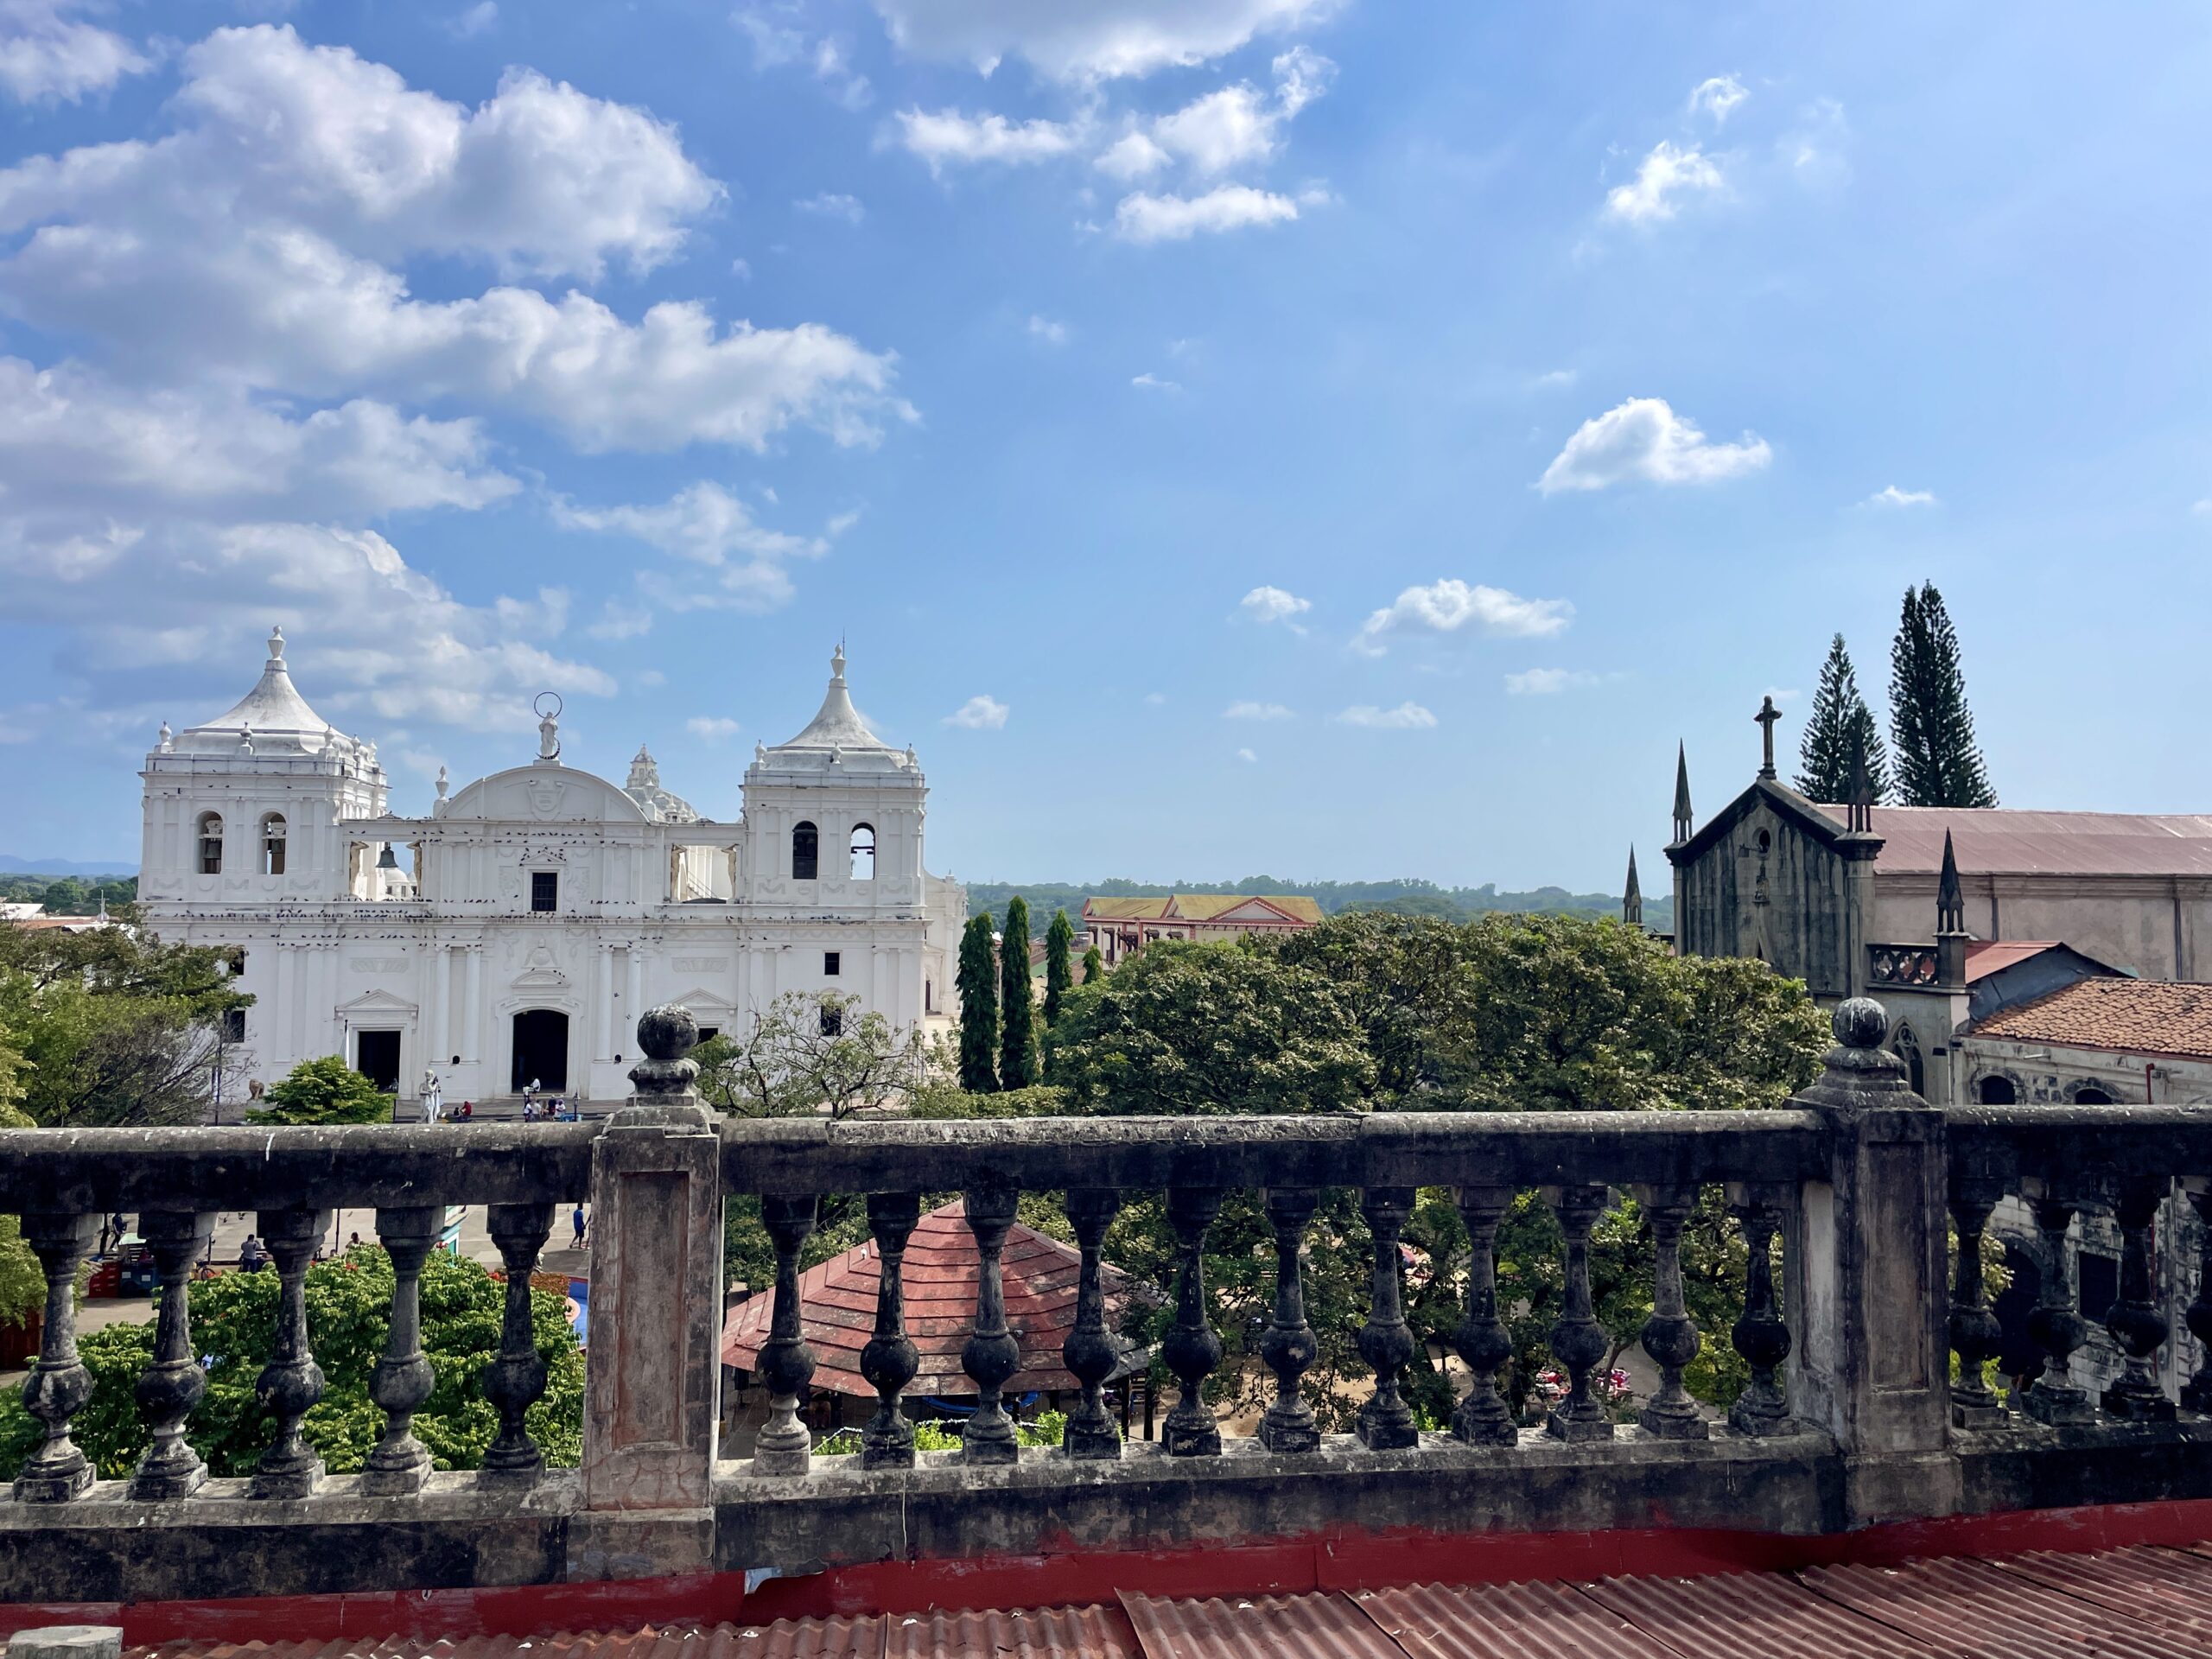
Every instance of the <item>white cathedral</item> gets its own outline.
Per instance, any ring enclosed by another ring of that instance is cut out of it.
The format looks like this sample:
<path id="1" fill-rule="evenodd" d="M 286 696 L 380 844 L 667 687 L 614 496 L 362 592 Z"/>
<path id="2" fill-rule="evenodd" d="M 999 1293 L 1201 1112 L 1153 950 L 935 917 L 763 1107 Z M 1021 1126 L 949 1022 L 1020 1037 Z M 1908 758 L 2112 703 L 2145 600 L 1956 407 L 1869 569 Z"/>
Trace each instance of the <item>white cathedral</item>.
<path id="1" fill-rule="evenodd" d="M 448 1105 L 512 1096 L 535 1082 L 545 1095 L 607 1103 L 627 1097 L 637 1018 L 649 1007 L 682 1001 L 706 1031 L 740 1032 L 783 992 L 838 991 L 901 1027 L 938 1028 L 956 1017 L 952 969 L 967 907 L 963 887 L 924 868 L 925 781 L 913 749 L 894 750 L 873 734 L 849 700 L 842 646 L 820 711 L 787 743 L 756 747 L 736 823 L 710 822 L 661 786 L 653 758 L 641 747 L 624 788 L 562 763 L 556 718 L 543 719 L 537 759 L 448 792 L 442 768 L 429 817 L 394 816 L 374 743 L 340 734 L 313 712 L 292 682 L 277 630 L 257 685 L 226 714 L 173 735 L 166 723 L 143 770 L 143 914 L 161 938 L 242 951 L 242 988 L 255 995 L 240 1032 L 256 1077 L 275 1081 L 300 1060 L 333 1053 L 410 1101 L 435 1072 Z"/>

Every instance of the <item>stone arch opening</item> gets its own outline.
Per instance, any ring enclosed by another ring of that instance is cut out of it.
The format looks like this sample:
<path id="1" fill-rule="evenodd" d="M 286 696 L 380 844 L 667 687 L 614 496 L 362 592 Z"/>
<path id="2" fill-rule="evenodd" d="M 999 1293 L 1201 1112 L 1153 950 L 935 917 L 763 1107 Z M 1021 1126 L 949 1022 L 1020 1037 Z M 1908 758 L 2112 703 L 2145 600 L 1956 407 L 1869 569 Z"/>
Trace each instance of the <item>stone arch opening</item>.
<path id="1" fill-rule="evenodd" d="M 1977 1085 L 1977 1096 L 1980 1104 L 2004 1105 L 2018 1103 L 2018 1093 L 2017 1086 L 2010 1077 L 1996 1074 L 1981 1077 Z"/>
<path id="2" fill-rule="evenodd" d="M 285 817 L 280 813 L 273 812 L 264 815 L 260 826 L 260 846 L 261 874 L 267 875 L 283 875 L 286 870 L 287 827 Z"/>
<path id="3" fill-rule="evenodd" d="M 203 874 L 218 874 L 221 873 L 223 863 L 223 820 L 219 813 L 210 811 L 200 814 L 198 822 L 198 849 L 199 872 Z"/>
<path id="4" fill-rule="evenodd" d="M 815 880 L 818 875 L 819 835 L 817 827 L 811 821 L 802 821 L 794 827 L 791 836 L 791 879 L 801 880 Z"/>
<path id="5" fill-rule="evenodd" d="M 518 1011 L 512 1018 L 512 1092 L 518 1093 L 534 1081 L 545 1094 L 560 1094 L 568 1092 L 569 1020 L 568 1014 L 556 1009 L 534 1008 Z"/>
<path id="6" fill-rule="evenodd" d="M 855 825 L 853 830 L 850 846 L 850 878 L 855 880 L 873 880 L 876 872 L 876 837 L 872 825 L 862 823 Z"/>

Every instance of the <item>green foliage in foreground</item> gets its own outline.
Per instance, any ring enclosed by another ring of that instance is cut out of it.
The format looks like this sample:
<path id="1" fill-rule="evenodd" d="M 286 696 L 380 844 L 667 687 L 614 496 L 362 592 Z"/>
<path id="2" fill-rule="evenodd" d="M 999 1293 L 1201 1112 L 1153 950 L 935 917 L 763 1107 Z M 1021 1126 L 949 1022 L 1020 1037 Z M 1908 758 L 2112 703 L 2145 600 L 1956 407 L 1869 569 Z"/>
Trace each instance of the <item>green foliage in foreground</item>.
<path id="1" fill-rule="evenodd" d="M 284 1077 L 266 1090 L 264 1107 L 247 1112 L 247 1122 L 257 1126 L 315 1126 L 368 1123 L 391 1121 L 393 1101 L 366 1077 L 349 1067 L 340 1056 L 332 1055 L 302 1061 Z"/>
<path id="2" fill-rule="evenodd" d="M 304 1419 L 303 1431 L 333 1474 L 358 1471 L 382 1433 L 384 1415 L 368 1397 L 368 1385 L 386 1340 L 394 1278 L 384 1251 L 365 1245 L 308 1271 L 306 1289 L 312 1351 L 327 1379 L 323 1397 Z M 215 1476 L 247 1476 L 274 1435 L 274 1422 L 254 1398 L 254 1384 L 273 1345 L 278 1306 L 279 1276 L 268 1271 L 223 1274 L 189 1287 L 193 1344 L 207 1367 L 208 1390 L 188 1425 L 188 1437 Z M 436 1251 L 429 1257 L 422 1282 L 423 1344 L 436 1373 L 436 1389 L 413 1424 L 440 1469 L 476 1468 L 497 1430 L 497 1411 L 484 1396 L 480 1376 L 498 1351 L 505 1287 L 480 1264 Z M 153 1354 L 154 1324 L 111 1325 L 79 1338 L 79 1351 L 96 1382 L 92 1400 L 75 1422 L 74 1435 L 105 1478 L 127 1477 L 149 1440 L 132 1391 Z M 584 1368 L 562 1296 L 539 1290 L 531 1295 L 536 1347 L 548 1366 L 547 1391 L 528 1414 L 528 1426 L 550 1465 L 570 1467 L 580 1459 Z M 12 1389 L 0 1395 L 0 1478 L 11 1478 L 43 1433 Z"/>

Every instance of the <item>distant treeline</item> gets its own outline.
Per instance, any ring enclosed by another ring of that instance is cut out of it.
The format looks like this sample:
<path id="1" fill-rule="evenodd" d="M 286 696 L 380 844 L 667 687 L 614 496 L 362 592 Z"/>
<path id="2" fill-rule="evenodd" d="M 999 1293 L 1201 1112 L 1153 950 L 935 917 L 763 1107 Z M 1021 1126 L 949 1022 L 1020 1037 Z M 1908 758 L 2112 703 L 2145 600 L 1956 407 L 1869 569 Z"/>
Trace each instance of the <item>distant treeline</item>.
<path id="1" fill-rule="evenodd" d="M 969 882 L 970 915 L 986 912 L 1002 916 L 1007 900 L 1017 893 L 1025 897 L 1033 918 L 1046 920 L 1060 906 L 1078 919 L 1084 898 L 1165 896 L 1173 892 L 1309 896 L 1326 915 L 1363 909 L 1468 920 L 1494 912 L 1555 912 L 1586 918 L 1620 915 L 1620 896 L 1599 893 L 1575 893 L 1553 886 L 1526 892 L 1500 892 L 1494 884 L 1448 889 L 1419 878 L 1365 882 L 1297 882 L 1260 874 L 1230 881 L 1190 881 L 1166 885 L 1115 878 L 1091 884 Z M 1643 918 L 1647 925 L 1662 932 L 1672 927 L 1671 896 L 1646 897 Z"/>
<path id="2" fill-rule="evenodd" d="M 41 903 L 48 913 L 58 915 L 92 915 L 98 912 L 103 900 L 111 910 L 136 901 L 137 877 L 99 878 L 8 873 L 0 874 L 0 903 Z"/>

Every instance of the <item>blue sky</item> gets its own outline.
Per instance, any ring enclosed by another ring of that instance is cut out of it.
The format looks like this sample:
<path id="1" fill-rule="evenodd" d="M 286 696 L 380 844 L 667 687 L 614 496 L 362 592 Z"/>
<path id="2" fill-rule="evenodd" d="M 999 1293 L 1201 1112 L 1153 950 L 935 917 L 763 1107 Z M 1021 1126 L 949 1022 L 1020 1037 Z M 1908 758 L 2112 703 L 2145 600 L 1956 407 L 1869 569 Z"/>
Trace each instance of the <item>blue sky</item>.
<path id="1" fill-rule="evenodd" d="M 562 690 L 569 760 L 616 775 L 643 739 L 675 791 L 729 817 L 753 741 L 786 737 L 810 715 L 841 635 L 861 708 L 930 774 L 932 865 L 976 879 L 1281 875 L 1610 886 L 1631 839 L 1656 863 L 1679 737 L 1705 810 L 1749 777 L 1763 691 L 1801 715 L 1829 634 L 1844 631 L 1877 706 L 1901 589 L 1932 577 L 1950 601 L 1993 780 L 2007 804 L 2179 810 L 2209 804 L 2201 728 L 2212 474 L 2205 287 L 2212 22 L 2196 7 L 1919 6 L 1379 4 L 1378 0 L 806 0 L 592 4 L 0 3 L 0 850 L 128 859 L 137 853 L 137 766 L 159 721 L 207 719 L 244 691 L 279 620 L 302 690 L 334 723 L 379 741 L 401 810 L 422 810 L 439 763 L 463 779 L 531 753 L 530 696 Z"/>

